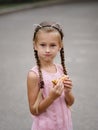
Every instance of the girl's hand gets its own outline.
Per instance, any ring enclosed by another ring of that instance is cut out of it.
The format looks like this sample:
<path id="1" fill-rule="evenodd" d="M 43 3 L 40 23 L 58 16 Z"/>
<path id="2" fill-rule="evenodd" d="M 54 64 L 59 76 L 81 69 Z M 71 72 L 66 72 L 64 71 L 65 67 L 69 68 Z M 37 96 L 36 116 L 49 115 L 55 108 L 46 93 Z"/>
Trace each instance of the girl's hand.
<path id="1" fill-rule="evenodd" d="M 68 78 L 70 77 L 67 78 L 63 81 L 64 85 L 64 92 L 67 93 L 71 92 L 72 88 L 72 81 Z"/>
<path id="2" fill-rule="evenodd" d="M 74 102 L 74 97 L 71 91 L 72 89 L 72 81 L 68 78 L 70 77 L 67 78 L 63 81 L 64 85 L 64 89 L 65 97 L 65 101 L 68 106 L 71 106 Z"/>
<path id="3" fill-rule="evenodd" d="M 62 80 L 58 81 L 58 83 L 50 89 L 49 97 L 53 100 L 57 99 L 60 95 L 61 97 L 61 95 L 64 90 L 64 85 L 62 81 L 60 81 Z"/>

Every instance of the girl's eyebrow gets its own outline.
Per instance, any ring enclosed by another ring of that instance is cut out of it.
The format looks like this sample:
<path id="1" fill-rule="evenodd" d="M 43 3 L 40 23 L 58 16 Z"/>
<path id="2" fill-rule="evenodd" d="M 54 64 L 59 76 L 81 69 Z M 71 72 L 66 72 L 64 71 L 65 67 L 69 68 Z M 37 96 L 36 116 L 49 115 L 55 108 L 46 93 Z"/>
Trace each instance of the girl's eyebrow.
<path id="1" fill-rule="evenodd" d="M 47 44 L 45 42 L 41 42 L 38 44 Z"/>
<path id="2" fill-rule="evenodd" d="M 44 43 L 38 43 L 41 45 L 47 45 Z"/>
<path id="3" fill-rule="evenodd" d="M 52 43 L 49 45 L 56 45 L 56 43 Z"/>

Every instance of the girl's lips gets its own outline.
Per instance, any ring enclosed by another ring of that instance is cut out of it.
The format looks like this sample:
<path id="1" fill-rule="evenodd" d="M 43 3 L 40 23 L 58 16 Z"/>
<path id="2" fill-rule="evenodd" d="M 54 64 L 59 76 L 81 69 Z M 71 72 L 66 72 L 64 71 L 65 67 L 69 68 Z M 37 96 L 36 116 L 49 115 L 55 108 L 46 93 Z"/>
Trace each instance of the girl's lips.
<path id="1" fill-rule="evenodd" d="M 51 56 L 51 54 L 45 54 L 45 56 Z"/>

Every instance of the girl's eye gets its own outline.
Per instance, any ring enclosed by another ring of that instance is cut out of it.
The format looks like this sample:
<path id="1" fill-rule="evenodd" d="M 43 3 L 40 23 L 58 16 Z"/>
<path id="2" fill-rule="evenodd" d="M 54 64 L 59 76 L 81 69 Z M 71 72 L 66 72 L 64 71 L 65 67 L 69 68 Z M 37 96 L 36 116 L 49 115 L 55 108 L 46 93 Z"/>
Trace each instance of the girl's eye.
<path id="1" fill-rule="evenodd" d="M 55 47 L 56 45 L 55 44 L 51 44 L 51 47 Z"/>
<path id="2" fill-rule="evenodd" d="M 43 47 L 46 45 L 42 43 L 42 44 L 39 45 Z"/>

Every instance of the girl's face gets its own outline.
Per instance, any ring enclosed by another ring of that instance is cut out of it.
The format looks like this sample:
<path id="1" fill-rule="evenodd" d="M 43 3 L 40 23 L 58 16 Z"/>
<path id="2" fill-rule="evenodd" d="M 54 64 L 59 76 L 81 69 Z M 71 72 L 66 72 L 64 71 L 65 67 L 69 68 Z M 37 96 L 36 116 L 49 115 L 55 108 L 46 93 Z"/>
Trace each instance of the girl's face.
<path id="1" fill-rule="evenodd" d="M 35 50 L 37 50 L 38 54 L 38 56 L 41 61 L 52 62 L 56 55 L 57 55 L 58 51 L 60 51 L 61 47 L 61 45 L 60 41 L 61 43 L 60 36 L 59 32 L 47 32 L 41 31 L 39 32 L 38 33 L 38 34 L 36 42 L 34 48 L 35 46 Z"/>

